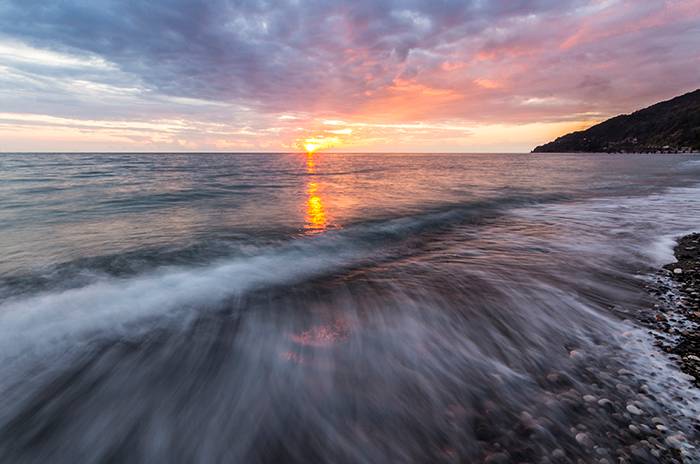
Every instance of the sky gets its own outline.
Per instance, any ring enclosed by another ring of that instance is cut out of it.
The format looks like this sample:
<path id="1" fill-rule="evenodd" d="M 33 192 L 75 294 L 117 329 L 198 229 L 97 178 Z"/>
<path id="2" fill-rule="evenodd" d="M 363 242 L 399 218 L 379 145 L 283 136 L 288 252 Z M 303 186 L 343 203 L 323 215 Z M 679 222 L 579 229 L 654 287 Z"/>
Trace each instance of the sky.
<path id="1" fill-rule="evenodd" d="M 700 0 L 351 0 L 19 0 L 0 0 L 0 151 L 264 151 L 509 152 L 527 151 L 560 135 L 700 87 Z"/>

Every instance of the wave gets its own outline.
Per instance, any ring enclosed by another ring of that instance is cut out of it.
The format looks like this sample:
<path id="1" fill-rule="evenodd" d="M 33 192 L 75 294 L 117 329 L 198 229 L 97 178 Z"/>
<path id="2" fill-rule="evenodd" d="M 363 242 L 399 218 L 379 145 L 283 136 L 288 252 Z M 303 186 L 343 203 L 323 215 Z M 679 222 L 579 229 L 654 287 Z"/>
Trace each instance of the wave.
<path id="1" fill-rule="evenodd" d="M 218 308 L 228 299 L 242 296 L 249 292 L 276 286 L 287 286 L 361 267 L 375 265 L 384 261 L 399 259 L 407 254 L 418 252 L 428 239 L 425 235 L 447 230 L 456 224 L 471 220 L 483 220 L 513 206 L 560 200 L 565 197 L 558 195 L 532 196 L 518 195 L 486 201 L 438 207 L 421 214 L 356 224 L 346 229 L 328 232 L 320 236 L 294 239 L 276 246 L 244 247 L 238 256 L 217 260 L 207 265 L 187 266 L 165 266 L 143 274 L 124 277 L 113 277 L 96 273 L 82 273 L 77 281 L 88 279 L 89 283 L 75 288 L 65 288 L 76 283 L 69 278 L 64 282 L 43 283 L 44 290 L 34 295 L 25 293 L 9 297 L 0 304 L 0 362 L 5 364 L 23 361 L 28 357 L 41 356 L 50 350 L 103 337 L 107 334 L 113 338 L 139 336 L 164 323 L 185 323 L 189 320 L 183 312 L 195 316 L 199 312 Z M 421 236 L 421 243 L 402 248 L 403 241 Z M 58 278 L 66 279 L 65 275 L 57 271 Z"/>
<path id="2" fill-rule="evenodd" d="M 41 346 L 75 342 L 82 335 L 109 331 L 118 336 L 130 336 L 150 329 L 147 320 L 171 313 L 177 309 L 184 310 L 200 309 L 214 306 L 224 300 L 264 286 L 288 285 L 343 268 L 367 258 L 367 254 L 347 243 L 337 243 L 333 240 L 325 240 L 326 244 L 296 243 L 277 250 L 197 268 L 166 269 L 146 275 L 125 279 L 106 279 L 78 288 L 7 301 L 0 305 L 0 351 L 3 364 L 14 358 L 20 358 L 26 351 L 28 342 L 32 344 L 33 356 Z"/>
<path id="3" fill-rule="evenodd" d="M 0 392 L 6 391 L 17 378 L 25 382 L 0 400 L 0 457 L 27 454 L 39 462 L 57 448 L 66 462 L 83 450 L 96 463 L 127 443 L 138 454 L 132 461 L 263 462 L 323 461 L 328 462 L 386 462 L 398 457 L 415 462 L 447 461 L 453 451 L 483 462 L 479 446 L 532 456 L 563 448 L 570 457 L 590 457 L 590 447 L 582 451 L 574 424 L 587 423 L 586 434 L 617 447 L 619 429 L 629 426 L 625 406 L 644 409 L 650 417 L 664 412 L 637 391 L 665 400 L 688 385 L 654 349 L 645 333 L 603 309 L 612 301 L 630 302 L 638 290 L 620 269 L 607 269 L 609 254 L 626 253 L 631 242 L 615 251 L 628 226 L 623 220 L 619 230 L 608 230 L 624 209 L 634 221 L 651 211 L 688 201 L 693 192 L 673 191 L 643 199 L 617 199 L 613 207 L 600 200 L 559 203 L 568 197 L 517 195 L 470 204 L 444 205 L 416 215 L 369 221 L 317 236 L 251 248 L 205 265 L 168 267 L 129 277 L 102 277 L 82 287 L 47 290 L 38 294 L 13 297 L 0 305 Z M 88 349 L 106 339 L 136 341 L 98 350 Z M 621 412 L 619 423 L 598 403 L 605 399 Z M 39 359 L 54 372 L 36 374 L 32 360 Z M 177 329 L 161 337 L 142 337 L 160 328 Z M 51 444 L 44 448 L 31 445 L 37 435 Z M 257 305 L 234 303 L 257 298 Z"/>
<path id="4" fill-rule="evenodd" d="M 429 242 L 429 235 L 446 231 L 457 224 L 494 218 L 511 208 L 556 203 L 569 199 L 567 195 L 555 194 L 535 196 L 521 194 L 466 204 L 445 205 L 417 215 L 371 221 L 311 238 L 298 238 L 276 246 L 248 247 L 241 254 L 206 265 L 190 266 L 167 266 L 139 275 L 116 277 L 95 275 L 90 283 L 76 288 L 61 288 L 61 282 L 52 282 L 53 288 L 34 295 L 14 295 L 0 304 L 0 358 L 4 362 L 36 354 L 26 350 L 27 341 L 31 339 L 34 351 L 54 345 L 98 337 L 107 332 L 119 337 L 145 333 L 164 319 L 171 321 L 186 320 L 181 313 L 219 307 L 225 300 L 267 287 L 287 286 L 365 266 L 370 266 L 418 252 Z M 406 240 L 420 236 L 422 240 L 409 246 L 402 246 Z"/>

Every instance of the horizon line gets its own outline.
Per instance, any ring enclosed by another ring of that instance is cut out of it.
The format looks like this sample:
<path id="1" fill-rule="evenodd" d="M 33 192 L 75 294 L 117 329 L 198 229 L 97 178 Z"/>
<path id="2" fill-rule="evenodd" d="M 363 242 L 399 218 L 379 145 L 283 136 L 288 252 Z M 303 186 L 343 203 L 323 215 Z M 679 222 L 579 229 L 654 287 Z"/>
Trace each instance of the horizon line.
<path id="1" fill-rule="evenodd" d="M 311 153 L 303 151 L 106 151 L 99 150 L 95 151 L 0 151 L 0 155 L 11 154 L 252 154 L 337 154 L 439 154 L 532 154 L 532 151 L 522 151 L 512 152 L 504 151 L 482 152 L 454 151 L 373 151 L 351 152 L 324 151 Z"/>

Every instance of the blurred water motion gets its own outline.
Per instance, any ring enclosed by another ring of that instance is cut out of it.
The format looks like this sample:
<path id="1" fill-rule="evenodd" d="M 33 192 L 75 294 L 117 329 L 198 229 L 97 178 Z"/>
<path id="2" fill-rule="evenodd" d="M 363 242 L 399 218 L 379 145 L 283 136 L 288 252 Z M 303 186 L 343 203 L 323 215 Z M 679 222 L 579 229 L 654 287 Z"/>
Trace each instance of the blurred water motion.
<path id="1" fill-rule="evenodd" d="M 647 276 L 669 259 L 672 236 L 700 227 L 700 163 L 688 156 L 504 155 L 339 155 L 319 153 L 266 155 L 1 155 L 0 160 L 0 425 L 0 462 L 472 462 L 616 462 L 621 457 L 632 462 L 694 462 L 698 393 L 654 345 L 652 337 L 634 320 L 653 304 L 642 287 Z M 651 417 L 669 429 L 663 437 Z"/>

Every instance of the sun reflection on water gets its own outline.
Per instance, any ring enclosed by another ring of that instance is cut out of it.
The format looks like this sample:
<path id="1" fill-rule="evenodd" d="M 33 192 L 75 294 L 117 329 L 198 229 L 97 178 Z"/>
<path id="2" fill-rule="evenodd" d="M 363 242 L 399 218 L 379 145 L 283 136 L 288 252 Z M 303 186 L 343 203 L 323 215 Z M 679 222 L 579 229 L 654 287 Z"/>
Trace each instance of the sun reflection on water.
<path id="1" fill-rule="evenodd" d="M 319 183 L 312 176 L 306 185 L 307 200 L 306 204 L 305 229 L 310 232 L 315 233 L 324 231 L 327 227 L 327 219 L 322 200 L 320 196 Z M 306 159 L 306 170 L 307 174 L 312 175 L 316 174 L 316 166 L 313 153 L 308 153 Z"/>

